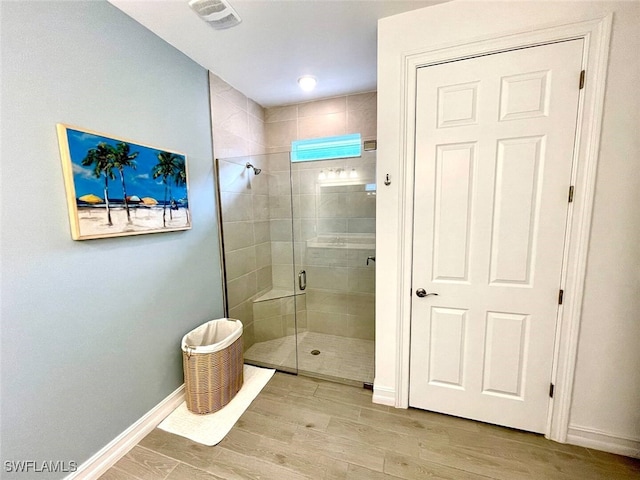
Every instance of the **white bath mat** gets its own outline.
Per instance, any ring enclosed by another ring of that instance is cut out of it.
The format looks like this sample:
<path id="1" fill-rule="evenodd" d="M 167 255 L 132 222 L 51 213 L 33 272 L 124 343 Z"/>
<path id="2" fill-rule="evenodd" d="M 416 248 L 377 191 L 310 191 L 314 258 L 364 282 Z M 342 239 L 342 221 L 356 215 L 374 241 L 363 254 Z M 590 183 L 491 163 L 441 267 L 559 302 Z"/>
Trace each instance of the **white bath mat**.
<path id="1" fill-rule="evenodd" d="M 158 428 L 190 439 L 196 442 L 209 446 L 215 445 L 223 439 L 251 403 L 269 381 L 274 374 L 276 370 L 244 365 L 243 375 L 244 379 L 243 385 L 232 401 L 220 410 L 214 413 L 203 415 L 191 413 L 184 402 L 159 424 Z"/>

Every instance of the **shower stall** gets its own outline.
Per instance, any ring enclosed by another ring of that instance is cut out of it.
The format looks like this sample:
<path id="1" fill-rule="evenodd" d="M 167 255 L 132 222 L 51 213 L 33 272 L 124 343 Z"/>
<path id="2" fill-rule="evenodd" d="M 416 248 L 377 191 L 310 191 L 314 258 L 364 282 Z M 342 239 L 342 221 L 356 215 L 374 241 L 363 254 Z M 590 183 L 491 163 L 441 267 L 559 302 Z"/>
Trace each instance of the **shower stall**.
<path id="1" fill-rule="evenodd" d="M 227 317 L 241 319 L 244 326 L 245 362 L 291 372 L 356 384 L 372 384 L 374 369 L 375 228 L 375 151 L 364 151 L 362 157 L 292 163 L 288 152 L 216 160 L 224 279 Z"/>

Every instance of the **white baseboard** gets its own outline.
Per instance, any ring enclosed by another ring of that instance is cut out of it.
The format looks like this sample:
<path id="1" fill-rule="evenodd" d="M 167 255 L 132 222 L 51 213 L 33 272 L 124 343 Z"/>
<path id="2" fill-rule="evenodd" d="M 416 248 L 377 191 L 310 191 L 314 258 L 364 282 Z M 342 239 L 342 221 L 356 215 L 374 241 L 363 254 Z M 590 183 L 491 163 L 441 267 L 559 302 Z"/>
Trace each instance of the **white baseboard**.
<path id="1" fill-rule="evenodd" d="M 567 443 L 584 447 L 636 458 L 640 458 L 640 440 L 621 437 L 602 431 L 592 428 L 573 425 L 569 425 L 567 436 Z"/>
<path id="2" fill-rule="evenodd" d="M 378 386 L 374 384 L 374 391 L 372 399 L 373 403 L 395 407 L 396 403 L 396 393 L 394 389 L 388 387 Z"/>
<path id="3" fill-rule="evenodd" d="M 97 479 L 125 455 L 163 420 L 184 401 L 184 384 L 183 384 L 112 441 L 85 462 L 79 466 L 77 471 L 67 476 L 64 480 L 90 480 Z"/>

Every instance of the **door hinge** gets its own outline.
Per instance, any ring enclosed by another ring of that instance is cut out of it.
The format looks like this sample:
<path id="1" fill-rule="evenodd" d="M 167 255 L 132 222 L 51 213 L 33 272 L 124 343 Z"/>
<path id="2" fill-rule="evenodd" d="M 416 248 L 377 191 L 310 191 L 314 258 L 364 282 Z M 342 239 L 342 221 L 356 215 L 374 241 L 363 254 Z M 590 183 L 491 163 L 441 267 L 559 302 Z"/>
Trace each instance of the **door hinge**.
<path id="1" fill-rule="evenodd" d="M 554 387 L 555 387 L 553 383 L 550 383 L 549 393 L 549 397 L 552 398 L 554 397 Z"/>
<path id="2" fill-rule="evenodd" d="M 569 189 L 568 202 L 571 203 L 573 202 L 574 192 L 574 186 L 570 186 Z"/>
<path id="3" fill-rule="evenodd" d="M 582 70 L 580 74 L 579 87 L 579 89 L 583 89 L 584 88 L 586 72 L 585 70 Z"/>
<path id="4" fill-rule="evenodd" d="M 563 296 L 564 292 L 563 289 L 560 289 L 559 292 L 558 300 L 558 304 L 561 305 L 563 304 Z"/>

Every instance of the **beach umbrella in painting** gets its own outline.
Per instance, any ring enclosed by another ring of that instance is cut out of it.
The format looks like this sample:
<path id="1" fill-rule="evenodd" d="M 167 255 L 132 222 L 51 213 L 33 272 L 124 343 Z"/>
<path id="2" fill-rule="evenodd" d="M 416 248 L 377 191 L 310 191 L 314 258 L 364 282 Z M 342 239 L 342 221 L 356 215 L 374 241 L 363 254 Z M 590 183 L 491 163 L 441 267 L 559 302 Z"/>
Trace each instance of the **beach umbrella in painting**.
<path id="1" fill-rule="evenodd" d="M 91 204 L 96 204 L 101 203 L 103 202 L 102 198 L 99 197 L 93 194 L 89 194 L 79 197 L 78 200 L 80 201 Z"/>
<path id="2" fill-rule="evenodd" d="M 141 200 L 144 205 L 151 206 L 159 204 L 157 203 L 159 202 L 155 199 L 151 197 L 143 197 Z"/>
<path id="3" fill-rule="evenodd" d="M 141 201 L 140 197 L 139 197 L 135 195 L 127 197 L 127 201 L 133 203 L 140 203 Z"/>

